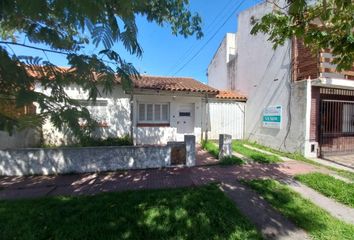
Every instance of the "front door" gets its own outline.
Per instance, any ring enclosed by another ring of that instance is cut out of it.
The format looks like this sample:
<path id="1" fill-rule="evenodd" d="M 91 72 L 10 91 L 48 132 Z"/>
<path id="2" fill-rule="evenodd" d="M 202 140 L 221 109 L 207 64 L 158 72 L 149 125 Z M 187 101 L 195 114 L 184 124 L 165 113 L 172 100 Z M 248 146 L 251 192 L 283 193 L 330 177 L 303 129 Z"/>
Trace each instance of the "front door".
<path id="1" fill-rule="evenodd" d="M 178 108 L 177 117 L 176 116 L 177 136 L 177 141 L 183 141 L 184 139 L 184 135 L 194 134 L 194 118 L 195 120 L 194 113 L 194 104 L 180 104 Z"/>

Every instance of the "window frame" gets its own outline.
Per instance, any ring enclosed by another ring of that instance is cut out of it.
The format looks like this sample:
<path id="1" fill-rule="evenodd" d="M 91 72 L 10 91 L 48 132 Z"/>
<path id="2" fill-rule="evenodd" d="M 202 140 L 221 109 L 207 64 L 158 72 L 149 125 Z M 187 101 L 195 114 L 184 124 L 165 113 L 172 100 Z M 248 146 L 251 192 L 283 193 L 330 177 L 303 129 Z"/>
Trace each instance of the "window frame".
<path id="1" fill-rule="evenodd" d="M 166 102 L 158 102 L 154 103 L 150 102 L 137 102 L 137 118 L 136 118 L 138 126 L 139 124 L 143 124 L 146 125 L 150 124 L 152 125 L 157 124 L 161 124 L 163 125 L 170 124 L 170 103 Z M 147 105 L 152 105 L 152 120 L 147 120 L 148 111 L 147 110 Z M 159 105 L 160 111 L 160 120 L 155 120 L 156 115 L 156 105 Z M 163 120 L 163 106 L 167 106 L 167 120 Z M 140 109 L 141 105 L 144 105 L 144 116 L 143 120 L 139 120 L 141 119 L 140 113 Z"/>

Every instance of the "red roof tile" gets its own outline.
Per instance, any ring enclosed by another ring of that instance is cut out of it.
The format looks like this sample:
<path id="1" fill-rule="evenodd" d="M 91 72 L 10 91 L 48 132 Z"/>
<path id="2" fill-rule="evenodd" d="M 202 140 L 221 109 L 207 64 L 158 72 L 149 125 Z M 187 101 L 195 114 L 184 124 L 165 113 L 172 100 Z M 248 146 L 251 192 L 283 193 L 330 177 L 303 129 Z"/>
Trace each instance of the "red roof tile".
<path id="1" fill-rule="evenodd" d="M 186 91 L 191 92 L 208 93 L 217 94 L 218 90 L 200 82 L 192 78 L 180 77 L 175 77 L 147 76 L 143 75 L 141 78 L 134 80 L 134 88 L 149 89 L 161 90 L 172 91 Z"/>
<path id="2" fill-rule="evenodd" d="M 247 97 L 243 94 L 239 92 L 231 91 L 220 90 L 218 94 L 215 97 L 219 99 L 242 100 L 246 101 L 247 99 Z"/>

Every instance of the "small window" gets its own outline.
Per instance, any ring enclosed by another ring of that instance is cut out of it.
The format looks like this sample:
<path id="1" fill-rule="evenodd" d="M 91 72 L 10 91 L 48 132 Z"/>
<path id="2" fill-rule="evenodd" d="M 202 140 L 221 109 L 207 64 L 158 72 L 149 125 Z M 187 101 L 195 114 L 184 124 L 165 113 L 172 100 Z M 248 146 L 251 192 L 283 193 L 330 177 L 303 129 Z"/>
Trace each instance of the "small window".
<path id="1" fill-rule="evenodd" d="M 138 105 L 138 122 L 141 123 L 169 123 L 169 104 L 163 103 L 154 104 L 150 103 L 141 103 L 139 104 Z"/>
<path id="2" fill-rule="evenodd" d="M 179 112 L 179 116 L 182 117 L 190 117 L 191 115 L 191 113 L 189 112 Z"/>

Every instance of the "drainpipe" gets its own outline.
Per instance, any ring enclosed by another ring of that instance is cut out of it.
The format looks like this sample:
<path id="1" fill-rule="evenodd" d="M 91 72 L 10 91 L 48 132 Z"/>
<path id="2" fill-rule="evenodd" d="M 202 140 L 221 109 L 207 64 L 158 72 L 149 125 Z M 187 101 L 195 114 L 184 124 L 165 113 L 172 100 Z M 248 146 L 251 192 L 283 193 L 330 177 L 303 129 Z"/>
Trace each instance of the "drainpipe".
<path id="1" fill-rule="evenodd" d="M 133 145 L 135 145 L 134 138 L 135 140 L 134 135 L 134 116 L 133 118 L 134 114 L 133 115 L 134 111 L 134 102 L 133 91 L 131 91 L 130 94 L 130 118 L 131 124 L 130 129 L 130 133 L 131 143 L 132 141 Z"/>
<path id="2" fill-rule="evenodd" d="M 209 120 L 208 122 L 209 118 L 209 105 L 208 96 L 206 93 L 206 121 L 205 136 L 205 141 L 208 141 L 208 130 Z"/>

